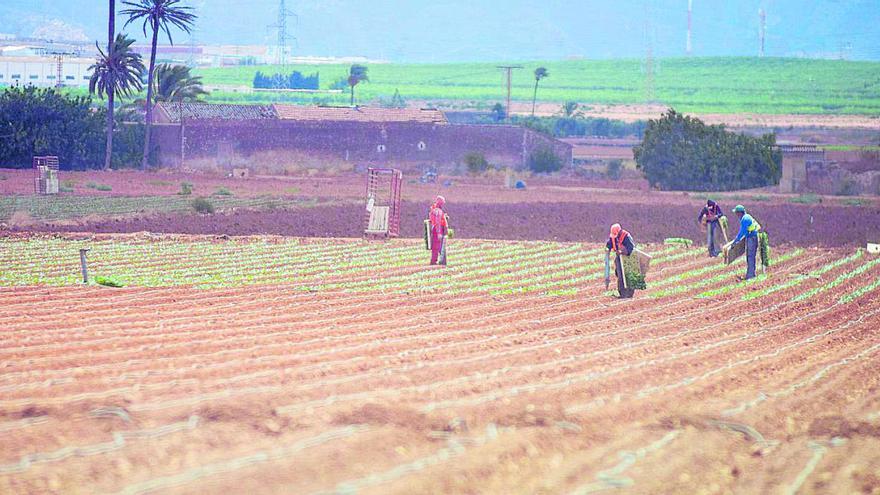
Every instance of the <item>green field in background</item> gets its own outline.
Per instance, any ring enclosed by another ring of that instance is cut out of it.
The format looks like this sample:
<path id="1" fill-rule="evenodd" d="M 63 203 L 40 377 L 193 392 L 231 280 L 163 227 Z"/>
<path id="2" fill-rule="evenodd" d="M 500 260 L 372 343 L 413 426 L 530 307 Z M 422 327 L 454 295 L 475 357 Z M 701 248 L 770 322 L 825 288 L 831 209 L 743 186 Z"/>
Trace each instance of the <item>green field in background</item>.
<path id="1" fill-rule="evenodd" d="M 684 58 L 655 60 L 653 100 L 647 91 L 645 65 L 643 60 L 583 60 L 521 63 L 525 68 L 514 72 L 512 98 L 530 102 L 534 85 L 533 70 L 540 65 L 547 68 L 551 75 L 540 83 L 538 100 L 555 102 L 576 101 L 583 104 L 636 104 L 652 101 L 674 107 L 679 111 L 701 113 L 800 113 L 880 115 L 880 62 L 741 57 L 726 58 Z M 464 63 L 456 64 L 368 64 L 370 81 L 357 86 L 356 96 L 363 103 L 391 97 L 397 89 L 404 98 L 433 101 L 462 100 L 462 107 L 487 108 L 504 97 L 502 71 L 496 68 L 499 63 Z M 249 103 L 287 101 L 297 103 L 348 103 L 348 95 L 314 95 L 266 93 L 250 94 L 216 91 L 207 100 L 216 102 Z M 257 70 L 266 73 L 283 72 L 280 66 L 239 66 L 238 67 L 197 69 L 207 85 L 250 86 Z M 326 89 L 347 74 L 348 65 L 293 65 L 283 67 L 285 73 L 296 69 L 305 74 L 320 72 L 321 89 Z"/>

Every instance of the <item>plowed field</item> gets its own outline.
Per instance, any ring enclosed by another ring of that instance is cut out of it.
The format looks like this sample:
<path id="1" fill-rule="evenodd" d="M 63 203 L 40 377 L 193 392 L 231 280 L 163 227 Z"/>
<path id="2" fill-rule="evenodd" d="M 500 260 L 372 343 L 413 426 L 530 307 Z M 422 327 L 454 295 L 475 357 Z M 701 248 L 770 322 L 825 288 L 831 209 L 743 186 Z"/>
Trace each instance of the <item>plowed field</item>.
<path id="1" fill-rule="evenodd" d="M 23 236 L 0 241 L 0 493 L 589 493 L 608 490 L 630 493 L 879 493 L 880 481 L 880 257 L 854 250 L 782 247 L 774 250 L 775 264 L 754 282 L 738 282 L 744 264 L 728 267 L 706 257 L 702 248 L 643 245 L 654 257 L 647 290 L 621 301 L 603 290 L 603 246 L 562 243 L 452 240 L 449 268 L 428 267 L 426 253 L 417 239 L 372 244 L 354 240 L 257 238 L 225 239 L 113 235 L 83 239 Z M 116 278 L 125 288 L 77 285 L 80 248 L 89 247 L 91 274 Z"/>

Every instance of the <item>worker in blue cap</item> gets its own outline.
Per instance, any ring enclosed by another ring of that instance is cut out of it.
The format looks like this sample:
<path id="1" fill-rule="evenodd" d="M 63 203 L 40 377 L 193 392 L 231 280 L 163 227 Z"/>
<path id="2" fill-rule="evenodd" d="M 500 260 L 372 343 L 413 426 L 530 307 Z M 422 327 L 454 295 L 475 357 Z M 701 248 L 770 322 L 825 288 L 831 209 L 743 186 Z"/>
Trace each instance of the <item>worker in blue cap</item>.
<path id="1" fill-rule="evenodd" d="M 761 229 L 760 224 L 748 213 L 743 205 L 737 205 L 733 211 L 740 220 L 740 228 L 738 233 L 732 244 L 735 244 L 744 238 L 746 242 L 747 273 L 744 279 L 749 280 L 756 277 L 756 259 L 759 242 L 758 235 Z"/>

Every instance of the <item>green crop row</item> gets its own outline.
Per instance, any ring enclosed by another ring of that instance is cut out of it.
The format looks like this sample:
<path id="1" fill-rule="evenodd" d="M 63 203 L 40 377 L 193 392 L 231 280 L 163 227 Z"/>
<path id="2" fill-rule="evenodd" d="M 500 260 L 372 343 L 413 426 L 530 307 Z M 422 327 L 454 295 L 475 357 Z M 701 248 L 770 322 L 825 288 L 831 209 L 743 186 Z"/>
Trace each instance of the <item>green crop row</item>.
<path id="1" fill-rule="evenodd" d="M 846 304 L 851 302 L 857 299 L 870 292 L 877 290 L 880 286 L 880 278 L 876 278 L 872 283 L 857 290 L 849 294 L 840 297 L 838 301 L 839 303 Z"/>
<path id="2" fill-rule="evenodd" d="M 729 267 L 719 264 L 719 270 L 724 270 L 724 272 L 712 277 L 701 279 L 693 283 L 681 285 L 655 293 L 653 297 L 662 297 L 687 292 L 691 290 L 713 285 L 728 282 L 731 276 L 741 269 L 740 267 Z M 723 294 L 742 287 L 747 283 L 745 282 L 735 284 L 729 284 L 700 293 L 697 297 L 705 298 Z M 777 264 L 785 262 L 794 257 L 798 256 L 804 252 L 801 248 L 781 255 L 776 260 Z"/>
<path id="3" fill-rule="evenodd" d="M 850 263 L 859 259 L 863 256 L 864 251 L 859 248 L 855 254 L 839 259 L 820 268 L 812 271 L 805 275 L 797 275 L 785 282 L 771 286 L 761 290 L 748 293 L 742 296 L 742 300 L 749 300 L 765 296 L 773 293 L 782 290 L 799 285 L 805 281 L 812 279 L 817 279 L 826 273 L 846 264 Z"/>
<path id="4" fill-rule="evenodd" d="M 846 273 L 842 274 L 833 280 L 821 286 L 812 289 L 806 292 L 792 298 L 790 302 L 799 302 L 811 298 L 816 295 L 834 288 L 846 282 L 848 280 L 860 276 L 872 268 L 880 263 L 880 258 L 878 258 L 867 262 L 857 268 Z"/>

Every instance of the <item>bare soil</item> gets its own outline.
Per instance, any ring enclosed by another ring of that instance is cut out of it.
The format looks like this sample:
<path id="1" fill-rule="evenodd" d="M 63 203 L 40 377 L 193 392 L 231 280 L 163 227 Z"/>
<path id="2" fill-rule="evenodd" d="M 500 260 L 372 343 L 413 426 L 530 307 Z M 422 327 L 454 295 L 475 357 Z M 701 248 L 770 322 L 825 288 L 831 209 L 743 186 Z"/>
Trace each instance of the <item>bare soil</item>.
<path id="1" fill-rule="evenodd" d="M 590 286 L 577 296 L 466 294 L 306 293 L 279 286 L 214 290 L 75 287 L 0 287 L 0 355 L 0 492 L 5 493 L 583 493 L 620 487 L 630 493 L 877 493 L 880 464 L 880 374 L 880 302 L 875 291 L 845 305 L 837 301 L 880 275 L 876 268 L 804 302 L 785 302 L 825 281 L 810 279 L 767 297 L 742 301 L 743 288 L 710 300 L 693 297 L 703 288 L 656 300 L 649 290 L 626 302 L 612 299 Z M 846 255 L 845 250 L 810 249 L 747 290 L 766 288 Z M 708 260 L 681 259 L 667 268 L 672 274 L 708 264 Z M 843 267 L 828 274 L 833 278 L 853 267 Z"/>

